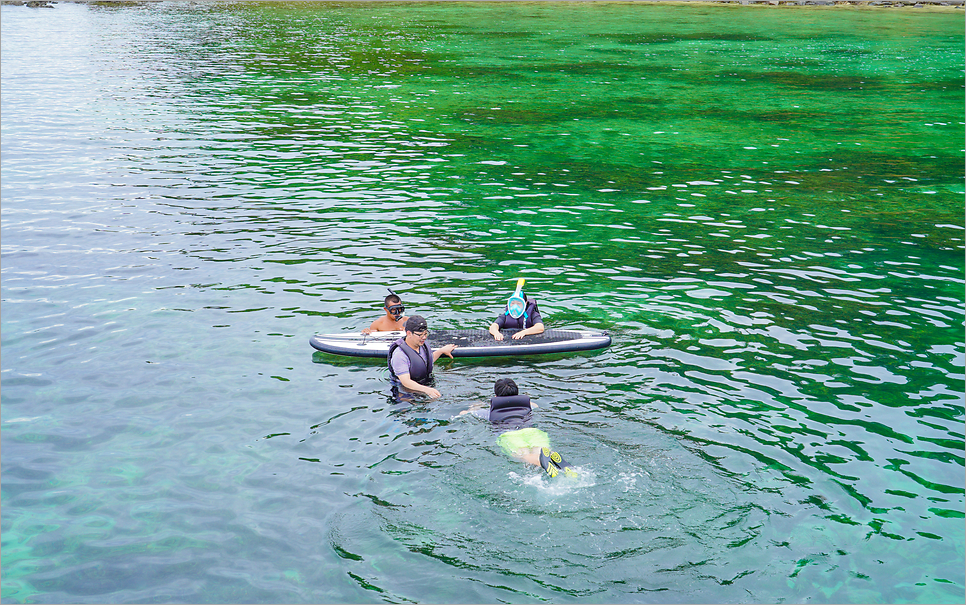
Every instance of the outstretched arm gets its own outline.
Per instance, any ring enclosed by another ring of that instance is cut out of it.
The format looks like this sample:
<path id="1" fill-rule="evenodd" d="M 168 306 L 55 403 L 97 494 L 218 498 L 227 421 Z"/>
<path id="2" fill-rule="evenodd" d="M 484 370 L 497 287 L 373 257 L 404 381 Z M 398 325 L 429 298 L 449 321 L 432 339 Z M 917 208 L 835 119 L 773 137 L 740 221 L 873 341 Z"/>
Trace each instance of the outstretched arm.
<path id="1" fill-rule="evenodd" d="M 545 331 L 544 325 L 541 321 L 541 323 L 537 323 L 531 327 L 517 332 L 512 335 L 512 339 L 518 339 L 528 335 L 535 334 L 539 334 Z"/>
<path id="2" fill-rule="evenodd" d="M 463 414 L 473 413 L 478 410 L 489 407 L 489 404 L 485 403 L 477 403 L 472 405 L 467 409 L 460 412 L 459 415 L 465 415 Z"/>
<path id="3" fill-rule="evenodd" d="M 453 358 L 452 351 L 458 346 L 454 344 L 448 344 L 438 349 L 433 351 L 433 357 L 434 363 L 441 355 L 445 355 L 452 359 Z"/>
<path id="4" fill-rule="evenodd" d="M 397 377 L 402 386 L 411 391 L 418 392 L 425 394 L 432 398 L 436 398 L 440 397 L 440 392 L 434 388 L 420 384 L 414 380 L 411 379 L 410 374 L 406 373 Z"/>
<path id="5" fill-rule="evenodd" d="M 378 318 L 377 320 L 373 321 L 369 328 L 366 328 L 362 330 L 361 331 L 362 334 L 369 334 L 373 332 L 373 331 L 377 331 L 379 320 Z"/>

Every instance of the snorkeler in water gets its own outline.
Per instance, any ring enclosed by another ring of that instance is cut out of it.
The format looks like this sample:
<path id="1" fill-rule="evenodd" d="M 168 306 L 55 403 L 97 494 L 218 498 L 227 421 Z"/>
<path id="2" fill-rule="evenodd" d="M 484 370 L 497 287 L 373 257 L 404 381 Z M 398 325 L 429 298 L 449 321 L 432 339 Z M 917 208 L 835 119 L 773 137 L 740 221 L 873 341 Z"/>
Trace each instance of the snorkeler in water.
<path id="1" fill-rule="evenodd" d="M 511 457 L 526 463 L 542 467 L 552 478 L 561 473 L 568 477 L 577 478 L 578 473 L 558 452 L 551 450 L 549 437 L 543 430 L 528 426 L 531 419 L 531 410 L 539 406 L 532 403 L 529 396 L 521 395 L 515 382 L 509 378 L 503 378 L 496 381 L 494 388 L 495 395 L 490 401 L 489 407 L 475 406 L 463 411 L 460 415 L 471 413 L 487 419 L 502 431 L 499 436 L 497 442 Z"/>
<path id="2" fill-rule="evenodd" d="M 405 308 L 400 298 L 396 293 L 389 289 L 390 294 L 385 297 L 384 306 L 385 314 L 371 323 L 370 327 L 362 330 L 361 334 L 369 334 L 376 331 L 403 331 L 408 317 L 403 315 Z"/>
<path id="3" fill-rule="evenodd" d="M 500 330 L 513 329 L 520 330 L 512 334 L 512 339 L 519 339 L 532 334 L 542 334 L 545 330 L 541 315 L 537 307 L 536 300 L 528 298 L 522 289 L 525 280 L 522 278 L 518 280 L 516 289 L 510 297 L 504 310 L 487 329 L 497 342 L 503 340 L 504 336 Z"/>

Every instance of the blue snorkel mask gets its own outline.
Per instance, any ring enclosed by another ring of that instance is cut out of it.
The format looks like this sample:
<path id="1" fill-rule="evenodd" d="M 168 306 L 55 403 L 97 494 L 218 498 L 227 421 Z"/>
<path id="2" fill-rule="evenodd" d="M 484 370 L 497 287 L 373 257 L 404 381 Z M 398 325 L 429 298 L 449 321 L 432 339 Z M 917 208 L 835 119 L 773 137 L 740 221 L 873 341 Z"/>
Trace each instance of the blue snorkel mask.
<path id="1" fill-rule="evenodd" d="M 517 286 L 515 291 L 508 300 L 507 307 L 507 312 L 512 318 L 516 319 L 522 317 L 524 314 L 526 305 L 526 301 L 522 290 L 525 280 L 526 279 L 522 278 L 517 280 Z"/>
<path id="2" fill-rule="evenodd" d="M 511 298 L 508 302 L 508 314 L 515 319 L 523 316 L 525 309 L 525 303 L 522 298 Z"/>

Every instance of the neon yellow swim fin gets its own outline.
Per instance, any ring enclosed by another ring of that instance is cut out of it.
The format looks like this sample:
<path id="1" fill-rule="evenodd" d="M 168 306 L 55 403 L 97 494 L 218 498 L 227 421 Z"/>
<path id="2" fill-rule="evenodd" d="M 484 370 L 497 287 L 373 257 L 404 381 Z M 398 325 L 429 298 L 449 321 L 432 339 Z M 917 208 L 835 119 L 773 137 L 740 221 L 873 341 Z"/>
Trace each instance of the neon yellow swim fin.
<path id="1" fill-rule="evenodd" d="M 559 453 L 548 448 L 542 448 L 540 454 L 540 463 L 551 477 L 555 477 L 561 469 L 566 477 L 577 478 L 579 475 L 569 463 L 565 461 Z M 550 472 L 552 468 L 555 472 Z"/>
<path id="2" fill-rule="evenodd" d="M 539 460 L 541 466 L 551 478 L 556 477 L 559 472 L 559 468 L 553 464 L 548 456 L 550 455 L 550 450 L 547 448 L 542 448 L 540 454 Z"/>

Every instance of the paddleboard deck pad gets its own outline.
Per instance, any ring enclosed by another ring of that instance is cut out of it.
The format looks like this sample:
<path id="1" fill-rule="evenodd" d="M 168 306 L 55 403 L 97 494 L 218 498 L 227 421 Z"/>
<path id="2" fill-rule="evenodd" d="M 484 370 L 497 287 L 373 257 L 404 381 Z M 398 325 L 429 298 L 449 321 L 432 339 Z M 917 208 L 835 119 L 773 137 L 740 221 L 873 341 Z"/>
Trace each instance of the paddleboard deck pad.
<path id="1" fill-rule="evenodd" d="M 504 340 L 498 342 L 487 330 L 478 329 L 474 330 L 432 330 L 427 342 L 433 350 L 449 344 L 456 344 L 457 348 L 453 352 L 454 357 L 516 356 L 591 350 L 605 348 L 611 344 L 611 337 L 605 332 L 549 329 L 539 335 L 529 335 L 517 340 L 511 338 L 515 330 L 503 330 Z M 338 355 L 360 357 L 386 358 L 391 344 L 398 339 L 405 336 L 405 331 L 377 332 L 368 335 L 357 332 L 317 335 L 310 339 L 311 346 L 322 352 Z"/>

